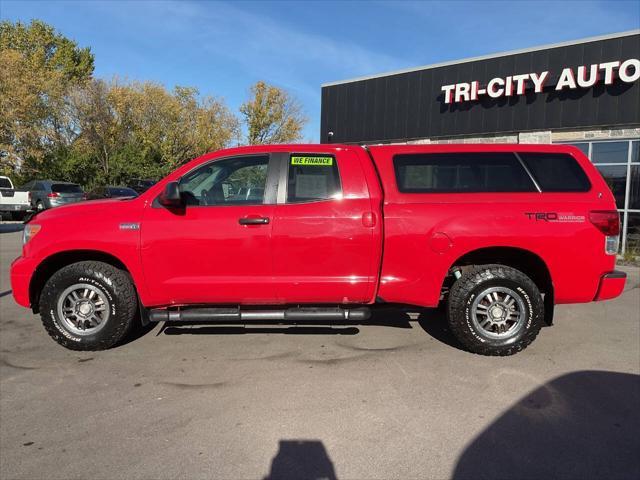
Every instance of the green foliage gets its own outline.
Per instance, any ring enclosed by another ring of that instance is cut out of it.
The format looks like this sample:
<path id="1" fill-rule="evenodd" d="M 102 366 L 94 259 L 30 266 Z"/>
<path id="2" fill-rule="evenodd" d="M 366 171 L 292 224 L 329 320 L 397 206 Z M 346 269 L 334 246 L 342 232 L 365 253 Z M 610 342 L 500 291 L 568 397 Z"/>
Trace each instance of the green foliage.
<path id="1" fill-rule="evenodd" d="M 302 135 L 302 129 L 307 121 L 302 112 L 299 103 L 285 91 L 274 86 L 269 85 L 261 80 L 251 87 L 251 98 L 240 107 L 247 130 L 247 143 L 251 145 L 259 144 L 288 143 L 299 141 Z"/>
<path id="2" fill-rule="evenodd" d="M 634 264 L 640 261 L 640 249 L 636 247 L 635 249 L 633 246 L 627 246 L 627 248 L 623 256 L 623 260 L 627 263 L 630 264 Z"/>
<path id="3" fill-rule="evenodd" d="M 28 24 L 0 21 L 0 156 L 0 172 L 12 175 L 17 184 L 36 178 L 49 178 L 77 182 L 87 188 L 107 184 L 124 184 L 133 178 L 160 178 L 192 158 L 240 142 L 240 122 L 220 98 L 200 96 L 196 88 L 179 86 L 170 91 L 160 84 L 149 82 L 106 81 L 92 78 L 94 58 L 89 48 L 82 48 L 41 21 L 35 20 Z M 251 89 L 252 97 L 240 109 L 247 128 L 249 144 L 292 142 L 298 140 L 305 122 L 299 104 L 283 90 L 258 81 Z"/>
<path id="4" fill-rule="evenodd" d="M 28 62 L 49 72 L 60 72 L 65 81 L 81 82 L 91 77 L 94 69 L 94 58 L 89 48 L 79 48 L 75 42 L 63 36 L 52 27 L 39 20 L 32 20 L 30 24 L 26 25 L 20 22 L 12 23 L 8 21 L 0 21 L 0 50 L 11 50 L 19 52 Z"/>
<path id="5" fill-rule="evenodd" d="M 42 22 L 35 20 L 28 25 L 6 21 L 0 22 L 0 105 L 0 170 L 11 171 L 27 160 L 36 168 L 47 159 L 66 141 L 67 132 L 64 123 L 65 98 L 70 88 L 81 85 L 91 77 L 93 70 L 93 56 L 88 48 L 79 48 L 76 43 L 64 37 Z"/>

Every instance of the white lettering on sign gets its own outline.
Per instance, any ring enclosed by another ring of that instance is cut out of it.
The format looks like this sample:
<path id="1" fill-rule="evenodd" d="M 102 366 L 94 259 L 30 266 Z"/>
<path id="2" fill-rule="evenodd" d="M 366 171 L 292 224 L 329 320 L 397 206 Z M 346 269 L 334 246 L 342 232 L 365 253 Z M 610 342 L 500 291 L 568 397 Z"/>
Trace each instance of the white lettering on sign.
<path id="1" fill-rule="evenodd" d="M 534 73 L 530 73 L 529 76 L 534 86 L 535 93 L 541 93 L 543 89 L 549 73 L 548 71 L 545 71 L 540 74 Z"/>
<path id="2" fill-rule="evenodd" d="M 550 71 L 545 71 L 538 73 L 534 72 L 530 73 L 513 75 L 502 78 L 498 77 L 491 79 L 484 88 L 479 81 L 464 82 L 441 86 L 445 104 L 475 101 L 486 95 L 491 98 L 510 97 L 516 95 L 524 95 L 528 86 L 533 86 L 534 93 L 541 93 L 545 87 L 550 75 Z M 617 78 L 624 83 L 632 83 L 640 80 L 640 60 L 633 58 L 625 61 L 614 61 L 577 67 L 577 69 L 569 67 L 565 68 L 560 72 L 555 87 L 555 91 L 572 90 L 578 88 L 587 88 L 592 87 L 601 81 L 606 85 L 612 85 Z"/>

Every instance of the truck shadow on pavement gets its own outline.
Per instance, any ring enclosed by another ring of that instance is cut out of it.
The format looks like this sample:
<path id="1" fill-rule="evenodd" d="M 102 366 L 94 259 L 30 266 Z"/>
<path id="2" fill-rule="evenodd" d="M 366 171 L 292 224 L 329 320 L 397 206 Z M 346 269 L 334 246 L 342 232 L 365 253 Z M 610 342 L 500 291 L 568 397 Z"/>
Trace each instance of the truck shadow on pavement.
<path id="1" fill-rule="evenodd" d="M 444 306 L 433 309 L 424 309 L 419 314 L 417 320 L 418 325 L 428 334 L 434 339 L 454 348 L 464 350 L 463 346 L 458 341 L 451 332 L 448 325 L 446 315 L 446 310 Z"/>
<path id="2" fill-rule="evenodd" d="M 262 334 L 313 335 L 356 335 L 360 333 L 360 326 L 382 326 L 391 328 L 412 329 L 416 325 L 433 338 L 447 345 L 459 349 L 463 348 L 450 331 L 448 327 L 444 308 L 420 310 L 418 313 L 415 308 L 409 309 L 399 306 L 391 306 L 377 309 L 369 320 L 356 323 L 350 322 L 334 322 L 326 324 L 296 322 L 275 324 L 271 321 L 260 322 L 256 321 L 250 323 L 233 325 L 229 324 L 221 325 L 186 322 L 179 322 L 165 323 L 156 335 L 229 335 Z M 410 312 L 417 313 L 417 318 L 409 316 Z"/>
<path id="3" fill-rule="evenodd" d="M 233 335 L 256 334 L 277 334 L 300 335 L 357 335 L 360 330 L 356 327 L 321 326 L 291 325 L 267 326 L 255 324 L 247 325 L 207 325 L 177 322 L 162 328 L 158 334 L 163 333 L 167 335 Z M 273 325 L 272 321 L 269 325 Z"/>
<path id="4" fill-rule="evenodd" d="M 322 442 L 317 440 L 280 440 L 279 445 L 278 452 L 272 460 L 270 473 L 262 480 L 337 480 L 336 474 L 333 464 L 328 455 Z"/>
<path id="5" fill-rule="evenodd" d="M 577 371 L 557 378 L 543 385 L 524 397 L 491 424 L 468 445 L 460 456 L 452 476 L 454 480 L 515 478 L 520 479 L 563 478 L 571 479 L 640 478 L 640 382 L 640 375 L 603 371 Z"/>

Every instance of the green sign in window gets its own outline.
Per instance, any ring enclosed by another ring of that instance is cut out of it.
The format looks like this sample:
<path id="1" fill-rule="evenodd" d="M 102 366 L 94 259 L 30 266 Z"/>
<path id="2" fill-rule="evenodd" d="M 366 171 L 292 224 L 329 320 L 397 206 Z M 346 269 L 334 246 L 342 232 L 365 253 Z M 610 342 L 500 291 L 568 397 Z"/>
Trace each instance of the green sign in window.
<path id="1" fill-rule="evenodd" d="M 311 156 L 291 156 L 291 165 L 317 166 L 333 166 L 333 157 Z"/>

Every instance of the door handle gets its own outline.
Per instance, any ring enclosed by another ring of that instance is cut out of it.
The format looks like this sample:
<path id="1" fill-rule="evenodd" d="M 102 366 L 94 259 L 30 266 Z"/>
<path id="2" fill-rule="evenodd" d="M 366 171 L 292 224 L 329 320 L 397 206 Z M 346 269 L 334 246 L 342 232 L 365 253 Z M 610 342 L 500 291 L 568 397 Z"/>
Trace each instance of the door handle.
<path id="1" fill-rule="evenodd" d="M 267 217 L 251 216 L 247 217 L 243 217 L 239 219 L 239 224 L 242 225 L 262 225 L 270 223 L 269 222 L 269 218 Z"/>

